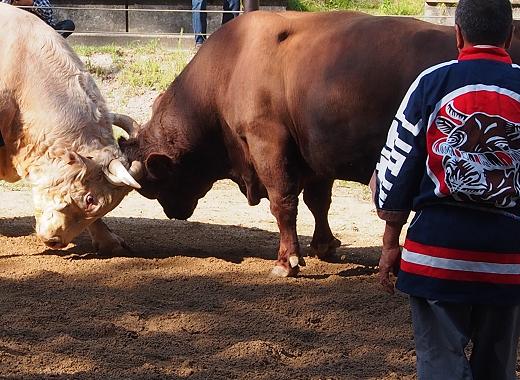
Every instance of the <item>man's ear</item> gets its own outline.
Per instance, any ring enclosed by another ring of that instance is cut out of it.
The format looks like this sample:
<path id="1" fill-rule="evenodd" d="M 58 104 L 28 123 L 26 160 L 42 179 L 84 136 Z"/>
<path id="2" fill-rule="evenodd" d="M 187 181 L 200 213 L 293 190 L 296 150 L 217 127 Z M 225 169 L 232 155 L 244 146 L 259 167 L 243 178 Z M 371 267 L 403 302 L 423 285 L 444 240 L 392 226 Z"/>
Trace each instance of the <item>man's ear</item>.
<path id="1" fill-rule="evenodd" d="M 162 154 L 153 153 L 148 156 L 145 162 L 146 170 L 154 177 L 158 179 L 163 179 L 172 176 L 174 171 L 174 164 L 172 160 L 169 156 Z"/>
<path id="2" fill-rule="evenodd" d="M 457 24 L 455 24 L 456 41 L 456 45 L 458 50 L 462 50 L 465 44 L 464 37 L 461 30 L 460 26 Z"/>

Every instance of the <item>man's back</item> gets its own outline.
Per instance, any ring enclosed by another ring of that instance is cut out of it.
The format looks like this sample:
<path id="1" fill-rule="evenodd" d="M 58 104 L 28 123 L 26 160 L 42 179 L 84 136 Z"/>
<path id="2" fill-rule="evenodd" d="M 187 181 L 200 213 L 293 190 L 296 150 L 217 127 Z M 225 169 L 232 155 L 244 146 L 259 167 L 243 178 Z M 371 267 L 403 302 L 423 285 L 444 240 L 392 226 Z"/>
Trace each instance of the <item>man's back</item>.
<path id="1" fill-rule="evenodd" d="M 379 165 L 380 178 L 388 182 L 378 194 L 378 207 L 398 210 L 414 209 L 417 213 L 408 231 L 401 262 L 401 272 L 397 286 L 402 291 L 417 296 L 444 301 L 510 303 L 520 302 L 519 281 L 513 274 L 520 274 L 520 269 L 512 269 L 520 259 L 520 244 L 515 233 L 520 227 L 520 68 L 512 64 L 504 49 L 483 47 L 464 50 L 457 61 L 446 62 L 426 71 L 416 82 L 405 99 L 395 122 L 395 137 L 384 150 L 389 160 L 382 159 Z M 502 292 L 497 292 L 496 284 L 501 284 Z M 400 154 L 403 159 L 395 159 Z"/>

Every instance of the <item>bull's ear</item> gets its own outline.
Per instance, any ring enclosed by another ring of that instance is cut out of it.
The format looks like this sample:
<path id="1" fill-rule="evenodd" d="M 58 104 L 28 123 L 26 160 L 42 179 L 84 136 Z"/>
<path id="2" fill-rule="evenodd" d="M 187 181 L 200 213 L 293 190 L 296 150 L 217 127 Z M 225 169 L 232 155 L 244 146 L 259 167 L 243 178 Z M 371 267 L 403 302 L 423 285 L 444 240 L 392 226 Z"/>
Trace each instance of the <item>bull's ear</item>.
<path id="1" fill-rule="evenodd" d="M 173 172 L 173 163 L 172 159 L 168 156 L 163 154 L 157 154 L 153 153 L 155 154 L 150 154 L 146 160 L 145 165 L 148 173 L 155 177 L 159 179 L 166 178 L 171 176 Z"/>
<path id="2" fill-rule="evenodd" d="M 69 165 L 80 164 L 84 162 L 83 158 L 80 155 L 75 152 L 73 152 L 63 148 L 54 148 L 48 152 L 49 156 L 52 158 L 58 158 L 64 161 L 65 163 Z"/>
<path id="3" fill-rule="evenodd" d="M 81 157 L 76 153 L 75 152 L 68 151 L 66 151 L 63 157 L 65 161 L 66 161 L 68 165 L 71 165 L 83 162 Z"/>

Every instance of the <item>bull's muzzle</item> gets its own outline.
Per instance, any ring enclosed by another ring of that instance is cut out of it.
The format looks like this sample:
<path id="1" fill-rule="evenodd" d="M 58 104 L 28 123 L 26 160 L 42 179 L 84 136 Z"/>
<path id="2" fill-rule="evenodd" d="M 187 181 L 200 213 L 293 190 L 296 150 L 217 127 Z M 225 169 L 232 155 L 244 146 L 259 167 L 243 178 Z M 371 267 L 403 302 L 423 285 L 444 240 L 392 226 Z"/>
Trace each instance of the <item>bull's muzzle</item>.
<path id="1" fill-rule="evenodd" d="M 60 237 L 56 236 L 55 237 L 47 238 L 40 237 L 43 240 L 44 244 L 53 249 L 60 249 L 66 247 L 67 244 L 63 243 Z"/>

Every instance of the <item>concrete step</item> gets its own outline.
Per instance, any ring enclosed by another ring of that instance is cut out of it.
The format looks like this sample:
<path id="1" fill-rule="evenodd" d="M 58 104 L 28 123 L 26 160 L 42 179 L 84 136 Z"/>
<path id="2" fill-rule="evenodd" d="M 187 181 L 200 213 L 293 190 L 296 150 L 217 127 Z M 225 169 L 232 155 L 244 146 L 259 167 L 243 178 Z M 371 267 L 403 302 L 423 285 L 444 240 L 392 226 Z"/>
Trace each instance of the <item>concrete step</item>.
<path id="1" fill-rule="evenodd" d="M 455 10 L 459 0 L 425 0 L 424 19 L 431 22 L 448 25 L 454 25 Z M 520 0 L 510 0 L 513 8 L 513 17 L 516 19 L 520 19 Z"/>

